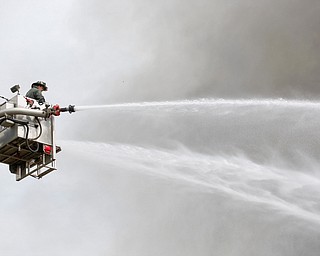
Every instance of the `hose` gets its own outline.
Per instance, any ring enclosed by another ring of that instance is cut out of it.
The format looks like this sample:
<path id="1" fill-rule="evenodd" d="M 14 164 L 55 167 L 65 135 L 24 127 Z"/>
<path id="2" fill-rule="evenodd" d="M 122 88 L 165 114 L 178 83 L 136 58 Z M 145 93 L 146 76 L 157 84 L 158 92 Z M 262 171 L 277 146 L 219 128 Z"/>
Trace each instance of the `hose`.
<path id="1" fill-rule="evenodd" d="M 29 138 L 28 140 L 29 132 L 29 127 L 28 125 L 24 125 L 25 128 L 26 126 L 26 144 L 28 148 L 30 151 L 35 153 L 39 151 L 39 143 L 37 142 L 36 141 L 37 145 L 36 149 L 32 149 L 29 143 Z M 30 140 L 32 140 L 31 138 Z"/>
<path id="2" fill-rule="evenodd" d="M 39 125 L 40 131 L 38 136 L 34 138 L 33 138 L 29 140 L 37 140 L 42 134 L 42 130 L 43 132 L 42 127 L 42 126 L 40 122 L 39 118 L 35 117 L 35 118 Z"/>

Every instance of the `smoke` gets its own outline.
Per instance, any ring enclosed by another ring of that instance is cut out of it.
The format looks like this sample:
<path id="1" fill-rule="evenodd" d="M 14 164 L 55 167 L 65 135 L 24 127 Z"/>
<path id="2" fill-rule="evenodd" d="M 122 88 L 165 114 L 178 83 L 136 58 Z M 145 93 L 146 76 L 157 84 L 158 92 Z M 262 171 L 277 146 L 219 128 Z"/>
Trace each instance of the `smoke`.
<path id="1" fill-rule="evenodd" d="M 68 97 L 60 96 L 67 88 L 77 100 L 74 104 L 99 103 L 164 100 L 169 100 L 204 97 L 268 97 L 315 98 L 319 96 L 319 63 L 316 56 L 319 51 L 319 4 L 317 0 L 299 1 L 295 0 L 267 1 L 258 1 L 245 0 L 240 2 L 216 0 L 184 1 L 179 0 L 165 1 L 122 0 L 118 1 L 56 1 L 46 4 L 31 0 L 22 2 L 16 1 L 4 2 L 1 6 L 1 27 L 2 36 L 0 57 L 5 60 L 1 67 L 6 75 L 0 79 L 4 89 L 16 83 L 22 84 L 23 94 L 33 81 L 45 80 L 49 85 L 48 99 L 63 104 L 70 104 Z"/>
<path id="2" fill-rule="evenodd" d="M 96 87 L 93 94 L 96 101 L 103 102 L 111 101 L 164 100 L 214 96 L 215 97 L 307 97 L 311 98 L 319 96 L 319 63 L 317 58 L 320 36 L 317 32 L 320 22 L 319 14 L 320 5 L 318 1 L 255 1 L 247 0 L 239 2 L 229 1 L 177 1 L 114 1 L 94 1 L 89 3 L 85 1 L 75 12 L 76 22 L 72 27 L 74 37 L 82 44 L 84 52 L 90 55 L 91 62 L 86 65 Z"/>

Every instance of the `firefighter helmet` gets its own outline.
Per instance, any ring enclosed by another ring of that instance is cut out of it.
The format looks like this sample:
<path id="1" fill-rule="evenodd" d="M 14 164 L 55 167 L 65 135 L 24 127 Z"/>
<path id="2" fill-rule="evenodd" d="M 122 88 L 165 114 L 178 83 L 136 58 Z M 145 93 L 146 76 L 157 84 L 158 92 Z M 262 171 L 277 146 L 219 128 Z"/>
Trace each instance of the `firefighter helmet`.
<path id="1" fill-rule="evenodd" d="M 39 86 L 43 86 L 45 92 L 46 91 L 48 90 L 48 87 L 47 87 L 45 82 L 41 81 L 36 81 L 38 82 L 34 82 L 31 87 L 33 88 L 34 87 Z"/>

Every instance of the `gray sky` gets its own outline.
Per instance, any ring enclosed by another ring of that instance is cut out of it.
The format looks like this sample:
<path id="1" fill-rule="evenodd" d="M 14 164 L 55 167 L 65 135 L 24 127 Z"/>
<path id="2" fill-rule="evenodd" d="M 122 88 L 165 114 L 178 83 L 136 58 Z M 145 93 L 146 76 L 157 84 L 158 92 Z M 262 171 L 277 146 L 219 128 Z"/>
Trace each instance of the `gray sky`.
<path id="1" fill-rule="evenodd" d="M 69 103 L 80 104 L 97 102 L 102 103 L 147 100 L 163 100 L 205 97 L 272 97 L 311 98 L 319 96 L 319 63 L 318 58 L 320 37 L 318 31 L 320 23 L 319 12 L 319 2 L 315 0 L 301 1 L 284 0 L 278 1 L 206 1 L 141 1 L 98 1 L 36 1 L 1 1 L 1 68 L 2 72 L 1 83 L 3 94 L 7 93 L 6 88 L 19 82 L 25 91 L 33 81 L 40 79 L 47 82 L 50 90 L 47 94 L 48 99 L 62 104 Z M 66 90 L 73 93 L 72 102 L 69 97 L 62 96 Z"/>

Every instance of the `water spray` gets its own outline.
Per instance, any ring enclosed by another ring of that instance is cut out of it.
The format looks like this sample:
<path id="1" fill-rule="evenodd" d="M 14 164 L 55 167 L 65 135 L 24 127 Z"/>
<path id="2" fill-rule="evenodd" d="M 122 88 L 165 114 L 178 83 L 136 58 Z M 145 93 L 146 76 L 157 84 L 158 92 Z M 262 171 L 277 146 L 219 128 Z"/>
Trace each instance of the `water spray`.
<path id="1" fill-rule="evenodd" d="M 142 102 L 84 106 L 80 106 L 70 105 L 66 107 L 61 107 L 57 104 L 52 106 L 48 104 L 39 105 L 34 99 L 27 98 L 19 94 L 19 89 L 17 85 L 12 91 L 18 92 L 16 96 L 11 99 L 6 99 L 6 102 L 0 105 L 0 163 L 8 164 L 10 172 L 16 175 L 16 180 L 20 180 L 28 176 L 39 178 L 57 169 L 55 168 L 56 154 L 62 149 L 55 142 L 55 118 L 65 111 L 71 113 L 80 111 L 109 109 L 116 110 L 127 110 L 131 111 L 140 109 L 149 110 L 183 112 L 196 112 L 210 109 L 214 111 L 218 110 L 217 107 L 226 106 L 248 107 L 249 106 L 262 106 L 266 107 L 275 106 L 320 109 L 320 102 L 304 101 L 297 101 L 278 99 L 268 99 L 260 100 L 256 99 L 248 100 L 236 100 L 214 99 L 183 100 L 177 101 L 149 102 Z"/>
<path id="2" fill-rule="evenodd" d="M 320 108 L 320 102 L 315 101 L 297 100 L 275 99 L 213 99 L 207 98 L 205 99 L 186 100 L 168 101 L 140 102 L 126 103 L 113 104 L 99 105 L 94 105 L 80 106 L 70 105 L 67 107 L 59 108 L 59 112 L 70 112 L 68 113 L 83 111 L 91 110 L 112 109 L 133 109 L 147 108 L 173 110 L 186 110 L 186 111 L 190 108 L 206 107 L 225 106 L 236 106 L 240 107 L 255 106 L 276 106 L 304 108 Z"/>

